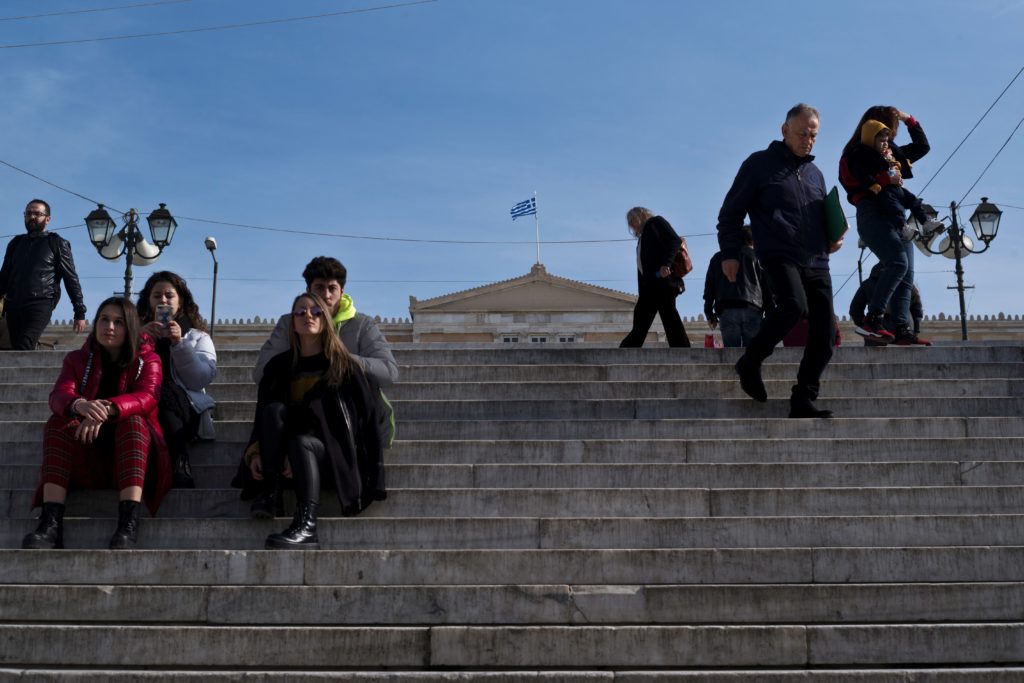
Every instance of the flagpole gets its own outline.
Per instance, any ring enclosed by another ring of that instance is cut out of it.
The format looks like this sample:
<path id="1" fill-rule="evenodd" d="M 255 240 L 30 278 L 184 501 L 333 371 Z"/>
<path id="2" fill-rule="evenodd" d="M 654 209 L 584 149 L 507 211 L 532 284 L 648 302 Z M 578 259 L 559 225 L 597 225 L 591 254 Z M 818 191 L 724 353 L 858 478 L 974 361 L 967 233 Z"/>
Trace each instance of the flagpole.
<path id="1" fill-rule="evenodd" d="M 536 205 L 537 192 L 535 190 L 534 195 L 534 212 L 536 232 L 536 261 L 538 265 L 541 263 L 540 252 L 539 218 L 538 211 Z"/>

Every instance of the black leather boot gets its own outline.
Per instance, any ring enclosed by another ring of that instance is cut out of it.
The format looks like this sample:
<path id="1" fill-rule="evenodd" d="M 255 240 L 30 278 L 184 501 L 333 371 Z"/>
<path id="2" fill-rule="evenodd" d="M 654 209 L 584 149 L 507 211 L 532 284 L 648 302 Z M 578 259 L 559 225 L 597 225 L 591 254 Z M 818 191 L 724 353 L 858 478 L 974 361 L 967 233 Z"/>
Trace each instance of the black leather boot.
<path id="1" fill-rule="evenodd" d="M 265 549 L 285 549 L 315 550 L 320 548 L 317 533 L 317 511 L 318 503 L 301 501 L 297 505 L 292 524 L 281 533 L 271 534 L 266 538 Z"/>
<path id="2" fill-rule="evenodd" d="M 26 549 L 63 549 L 63 518 L 66 506 L 62 503 L 43 503 L 38 526 L 35 531 L 26 535 L 23 539 L 21 548 Z"/>
<path id="3" fill-rule="evenodd" d="M 831 410 L 815 408 L 813 401 L 817 398 L 817 391 L 806 388 L 799 385 L 794 385 L 790 401 L 790 418 L 830 418 L 834 414 Z"/>
<path id="4" fill-rule="evenodd" d="M 118 511 L 118 525 L 109 543 L 109 548 L 114 550 L 123 549 L 134 549 L 136 545 L 138 524 L 138 513 L 139 503 L 131 500 L 124 500 L 119 502 Z"/>
<path id="5" fill-rule="evenodd" d="M 195 489 L 195 483 L 187 450 L 176 455 L 173 476 L 173 488 Z"/>
<path id="6" fill-rule="evenodd" d="M 250 518 L 255 519 L 272 519 L 276 516 L 283 516 L 283 500 L 280 477 L 272 479 L 267 478 L 262 483 L 262 489 L 251 502 L 250 509 Z"/>

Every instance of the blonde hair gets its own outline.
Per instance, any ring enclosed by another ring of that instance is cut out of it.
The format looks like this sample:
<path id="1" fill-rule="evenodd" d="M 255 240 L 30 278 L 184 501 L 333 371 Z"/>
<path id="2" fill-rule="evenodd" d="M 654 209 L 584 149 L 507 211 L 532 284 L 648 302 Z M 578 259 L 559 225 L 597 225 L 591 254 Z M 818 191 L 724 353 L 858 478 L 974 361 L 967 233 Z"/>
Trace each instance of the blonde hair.
<path id="1" fill-rule="evenodd" d="M 325 378 L 327 385 L 333 388 L 339 387 L 345 377 L 351 372 L 354 365 L 350 354 L 335 332 L 334 325 L 329 313 L 329 308 L 319 296 L 310 292 L 304 292 L 293 299 L 292 311 L 301 299 L 308 299 L 321 309 L 322 326 L 318 336 L 329 365 Z M 295 329 L 293 315 L 289 313 L 290 319 L 290 339 L 293 357 L 293 367 L 298 363 L 300 347 L 299 336 Z"/>
<path id="2" fill-rule="evenodd" d="M 647 208 L 638 206 L 629 210 L 626 215 L 626 219 L 630 234 L 638 238 L 642 232 L 643 228 L 647 221 L 653 217 L 653 213 Z M 638 227 L 636 229 L 632 228 L 635 223 Z"/>

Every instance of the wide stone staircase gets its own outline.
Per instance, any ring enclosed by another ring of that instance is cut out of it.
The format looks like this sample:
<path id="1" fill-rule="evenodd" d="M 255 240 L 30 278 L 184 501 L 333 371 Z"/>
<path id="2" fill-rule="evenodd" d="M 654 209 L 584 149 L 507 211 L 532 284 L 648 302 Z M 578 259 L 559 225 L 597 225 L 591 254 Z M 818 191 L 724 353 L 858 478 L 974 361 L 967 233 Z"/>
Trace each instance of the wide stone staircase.
<path id="1" fill-rule="evenodd" d="M 193 448 L 198 490 L 173 490 L 157 517 L 141 520 L 140 551 L 105 551 L 116 520 L 114 491 L 75 492 L 69 498 L 65 551 L 21 551 L 20 540 L 35 524 L 29 501 L 38 478 L 45 405 L 64 351 L 0 354 L 0 680 L 247 681 L 353 680 L 724 681 L 1024 682 L 1024 349 L 1017 346 L 947 346 L 928 348 L 839 348 L 827 373 L 820 404 L 837 412 L 832 420 L 787 420 L 788 396 L 800 350 L 781 348 L 763 369 L 771 400 L 762 406 L 741 395 L 732 369 L 737 350 L 621 349 L 582 346 L 457 348 L 412 345 L 396 348 L 402 380 L 388 391 L 398 417 L 398 439 L 387 455 L 390 496 L 354 519 L 337 517 L 337 502 L 326 493 L 319 552 L 263 551 L 263 539 L 287 521 L 253 521 L 229 483 L 254 413 L 253 350 L 222 350 L 216 385 L 218 441 Z"/>

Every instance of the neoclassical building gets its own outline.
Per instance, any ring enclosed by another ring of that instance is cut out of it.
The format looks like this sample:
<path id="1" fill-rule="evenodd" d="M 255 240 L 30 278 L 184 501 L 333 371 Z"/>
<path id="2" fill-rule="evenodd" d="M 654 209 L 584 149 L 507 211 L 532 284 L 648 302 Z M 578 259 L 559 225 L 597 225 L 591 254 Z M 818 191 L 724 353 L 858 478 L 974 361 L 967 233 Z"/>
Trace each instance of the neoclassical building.
<path id="1" fill-rule="evenodd" d="M 538 262 L 523 276 L 424 300 L 410 296 L 409 310 L 412 326 L 410 342 L 532 342 L 539 343 L 618 342 L 630 328 L 635 300 L 634 295 L 552 275 Z M 663 335 L 660 321 L 656 321 L 650 339 Z"/>

